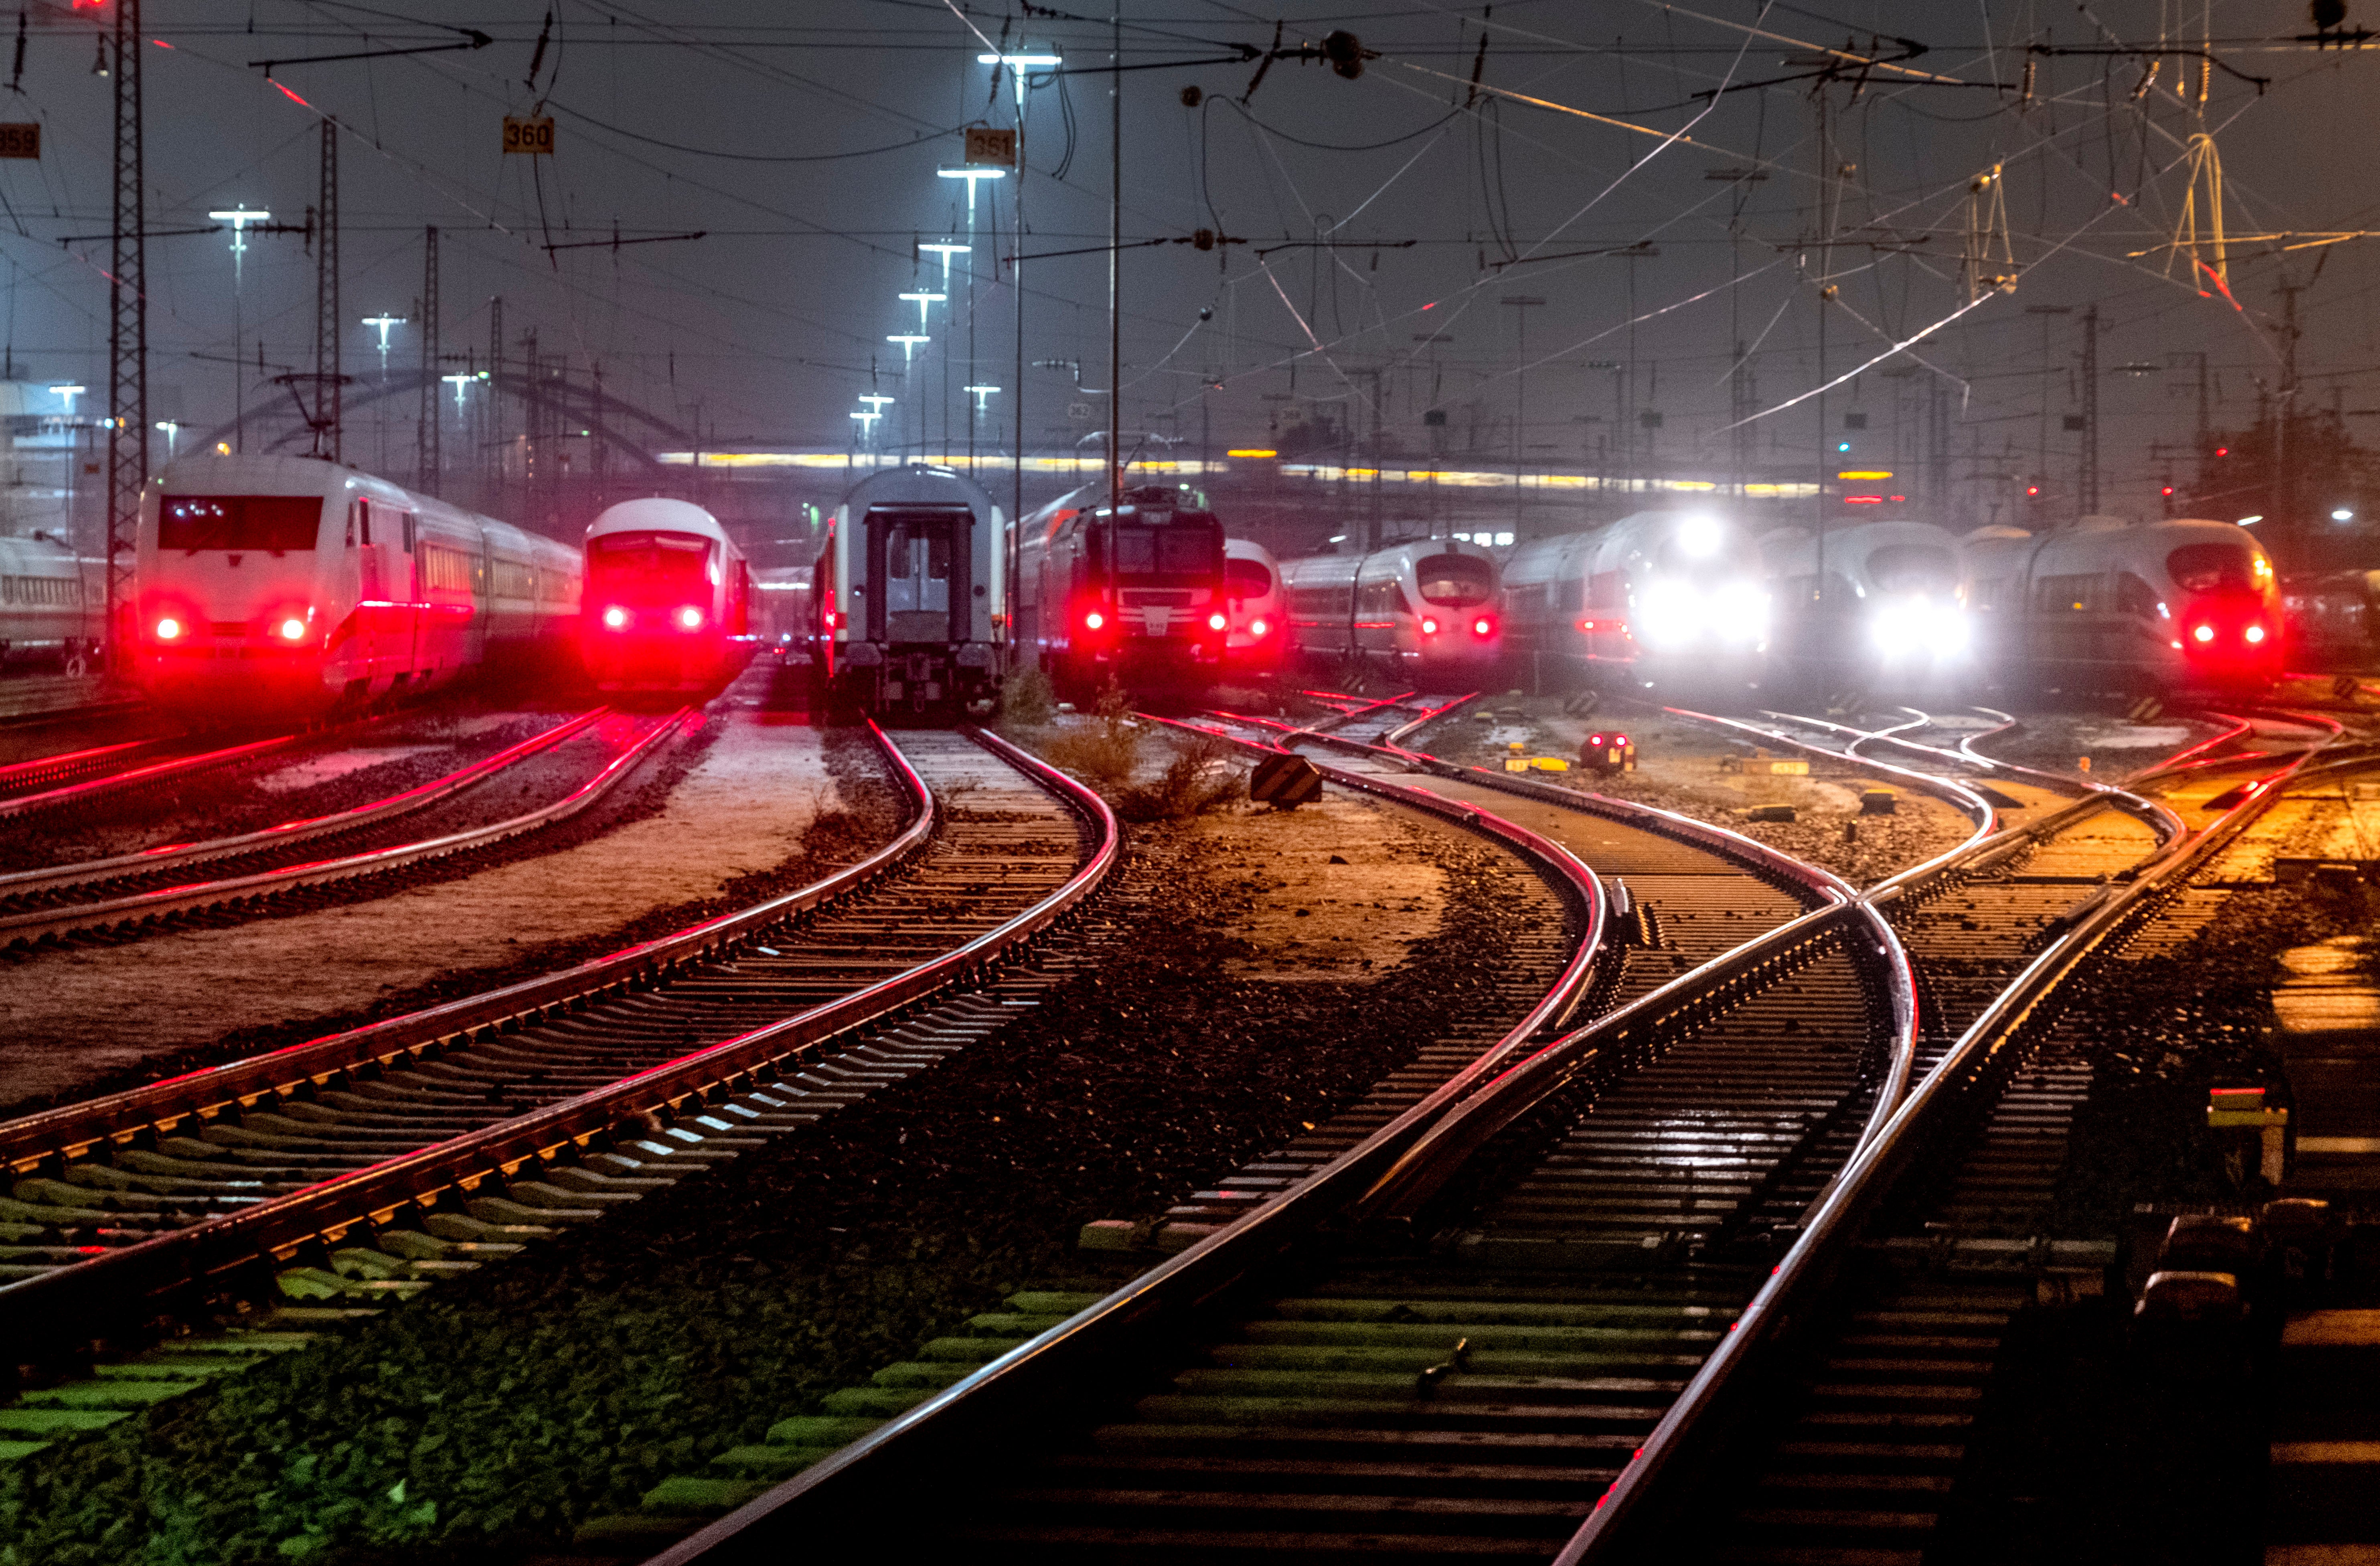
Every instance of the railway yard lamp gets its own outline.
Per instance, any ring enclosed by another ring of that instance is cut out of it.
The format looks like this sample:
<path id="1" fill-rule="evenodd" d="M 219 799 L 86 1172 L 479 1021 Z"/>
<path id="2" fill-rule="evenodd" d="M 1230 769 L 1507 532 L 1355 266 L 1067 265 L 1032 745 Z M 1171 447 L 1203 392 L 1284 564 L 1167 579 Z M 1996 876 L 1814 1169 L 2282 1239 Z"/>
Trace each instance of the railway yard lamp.
<path id="1" fill-rule="evenodd" d="M 898 297 L 903 300 L 916 303 L 920 312 L 919 326 L 921 333 L 928 324 L 928 314 L 931 304 L 945 301 L 948 295 L 939 292 L 929 292 L 915 291 L 901 293 Z M 901 341 L 900 337 L 889 340 Z"/>

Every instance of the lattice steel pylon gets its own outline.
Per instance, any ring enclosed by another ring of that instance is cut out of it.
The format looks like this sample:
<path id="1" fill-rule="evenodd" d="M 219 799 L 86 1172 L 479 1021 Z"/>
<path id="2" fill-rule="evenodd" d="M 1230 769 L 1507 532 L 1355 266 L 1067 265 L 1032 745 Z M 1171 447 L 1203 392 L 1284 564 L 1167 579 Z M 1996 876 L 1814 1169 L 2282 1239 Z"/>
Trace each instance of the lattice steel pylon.
<path id="1" fill-rule="evenodd" d="M 316 454 L 335 462 L 342 460 L 342 336 L 338 260 L 339 232 L 336 121 L 326 116 L 321 125 L 322 147 L 317 243 L 318 304 L 314 376 L 316 397 L 314 415 Z"/>
<path id="2" fill-rule="evenodd" d="M 436 494 L 441 476 L 442 459 L 439 397 L 440 375 L 439 229 L 432 225 L 425 230 L 425 269 L 420 317 L 421 382 L 418 444 L 418 483 L 427 492 Z"/>
<path id="3" fill-rule="evenodd" d="M 112 251 L 107 506 L 104 575 L 106 659 L 113 671 L 126 669 L 117 649 L 125 644 L 131 612 L 135 545 L 139 511 L 148 477 L 149 422 L 146 377 L 145 223 L 140 0 L 117 0 L 114 36 L 115 176 Z"/>

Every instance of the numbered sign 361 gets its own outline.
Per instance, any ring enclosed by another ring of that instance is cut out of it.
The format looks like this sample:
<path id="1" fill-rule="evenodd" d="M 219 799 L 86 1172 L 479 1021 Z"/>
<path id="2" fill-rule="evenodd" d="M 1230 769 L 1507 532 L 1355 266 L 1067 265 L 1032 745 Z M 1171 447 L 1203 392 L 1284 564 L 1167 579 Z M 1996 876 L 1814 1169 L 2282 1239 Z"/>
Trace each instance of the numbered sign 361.
<path id="1" fill-rule="evenodd" d="M 519 118 L 508 116 L 503 120 L 503 152 L 506 154 L 550 155 L 553 153 L 555 141 L 555 123 L 552 117 Z"/>

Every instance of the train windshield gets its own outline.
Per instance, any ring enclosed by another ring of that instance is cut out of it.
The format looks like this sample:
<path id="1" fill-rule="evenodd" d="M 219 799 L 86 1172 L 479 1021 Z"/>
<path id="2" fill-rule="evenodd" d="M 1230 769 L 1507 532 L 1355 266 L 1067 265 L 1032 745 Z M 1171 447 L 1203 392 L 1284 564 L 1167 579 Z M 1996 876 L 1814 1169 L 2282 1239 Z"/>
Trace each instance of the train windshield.
<path id="1" fill-rule="evenodd" d="M 1487 602 L 1494 594 L 1494 572 L 1490 562 L 1460 554 L 1443 554 L 1425 557 L 1416 562 L 1415 569 L 1420 597 L 1433 604 L 1460 607 Z"/>
<path id="2" fill-rule="evenodd" d="M 1110 524 L 1111 568 L 1119 584 L 1150 586 L 1170 582 L 1208 585 L 1223 571 L 1221 528 L 1211 513 L 1178 512 L 1155 526 L 1129 516 Z"/>
<path id="3" fill-rule="evenodd" d="M 1942 546 L 1904 544 L 1880 547 L 1868 555 L 1868 570 L 1873 580 L 1886 593 L 1932 595 L 1951 593 L 1958 582 L 1958 564 L 1954 551 Z"/>
<path id="4" fill-rule="evenodd" d="M 646 531 L 602 534 L 589 541 L 589 571 L 593 584 L 603 591 L 670 595 L 690 591 L 700 593 L 718 577 L 711 540 L 694 536 Z"/>
<path id="5" fill-rule="evenodd" d="M 1228 596 L 1241 599 L 1263 597 L 1274 590 L 1272 575 L 1260 561 L 1243 558 L 1230 558 L 1224 563 Z"/>
<path id="6" fill-rule="evenodd" d="M 193 551 L 314 551 L 325 504 L 320 496 L 168 496 L 161 502 L 158 542 L 161 549 Z"/>
<path id="7" fill-rule="evenodd" d="M 2171 552 L 2167 560 L 2168 573 L 2178 587 L 2188 593 L 2207 592 L 2224 589 L 2252 590 L 2261 587 L 2254 552 L 2245 544 L 2227 542 L 2207 542 L 2182 546 Z"/>

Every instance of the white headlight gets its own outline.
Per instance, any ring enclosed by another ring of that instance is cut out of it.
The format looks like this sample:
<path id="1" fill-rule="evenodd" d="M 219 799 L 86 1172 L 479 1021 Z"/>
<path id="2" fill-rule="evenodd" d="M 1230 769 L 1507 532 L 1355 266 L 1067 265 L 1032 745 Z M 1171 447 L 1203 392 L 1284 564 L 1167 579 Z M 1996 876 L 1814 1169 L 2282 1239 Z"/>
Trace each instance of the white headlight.
<path id="1" fill-rule="evenodd" d="M 1710 600 L 1710 625 L 1718 639 L 1732 644 L 1748 645 L 1759 642 L 1767 634 L 1768 595 L 1755 583 L 1740 579 L 1728 582 L 1714 592 Z"/>
<path id="2" fill-rule="evenodd" d="M 1635 622 L 1639 638 L 1648 645 L 1673 648 L 1693 642 L 1705 629 L 1705 606 L 1692 588 L 1673 579 L 1663 578 L 1648 584 L 1636 610 Z"/>

